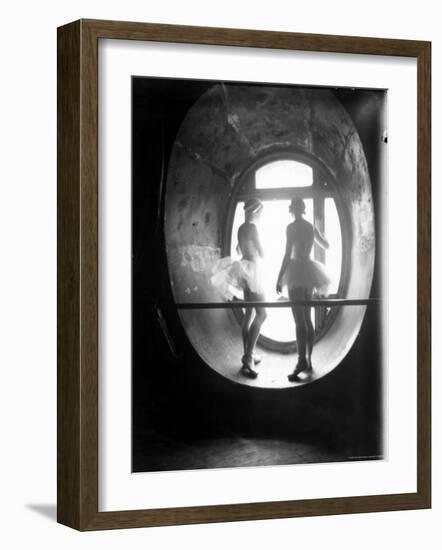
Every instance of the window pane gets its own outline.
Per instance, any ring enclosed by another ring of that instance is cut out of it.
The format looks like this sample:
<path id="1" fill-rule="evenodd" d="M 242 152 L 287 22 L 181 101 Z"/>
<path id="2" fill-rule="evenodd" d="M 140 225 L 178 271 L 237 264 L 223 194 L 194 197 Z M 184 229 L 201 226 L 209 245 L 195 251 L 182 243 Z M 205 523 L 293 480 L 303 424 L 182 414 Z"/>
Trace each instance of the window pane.
<path id="1" fill-rule="evenodd" d="M 262 214 L 257 225 L 265 256 L 263 264 L 266 301 L 276 301 L 280 298 L 276 293 L 276 283 L 285 249 L 286 227 L 293 219 L 288 210 L 290 201 L 286 200 L 277 200 L 273 201 L 264 201 L 264 206 Z M 281 342 L 290 342 L 296 340 L 294 320 L 290 308 L 268 308 L 266 320 L 262 327 L 261 334 L 273 340 Z M 231 256 L 235 259 L 239 259 L 236 249 L 238 228 L 244 221 L 244 214 L 243 207 L 244 203 L 240 202 L 236 208 L 232 231 Z M 312 223 L 313 219 L 313 199 L 305 199 L 306 211 L 305 218 Z"/>
<path id="2" fill-rule="evenodd" d="M 302 163 L 290 160 L 282 160 L 273 162 L 265 165 L 256 171 L 255 179 L 256 189 L 293 188 L 311 186 L 313 182 L 313 172 L 311 167 Z"/>

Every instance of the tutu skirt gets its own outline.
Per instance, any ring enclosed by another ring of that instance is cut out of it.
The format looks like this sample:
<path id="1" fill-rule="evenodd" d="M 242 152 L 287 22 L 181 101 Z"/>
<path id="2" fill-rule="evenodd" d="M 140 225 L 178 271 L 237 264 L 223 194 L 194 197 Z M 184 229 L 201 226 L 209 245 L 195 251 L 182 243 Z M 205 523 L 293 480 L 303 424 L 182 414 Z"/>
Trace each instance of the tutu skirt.
<path id="1" fill-rule="evenodd" d="M 332 280 L 328 274 L 323 264 L 309 258 L 304 258 L 300 259 L 292 259 L 286 269 L 283 279 L 283 283 L 289 291 L 295 288 L 305 288 L 311 291 L 315 291 L 321 293 L 327 293 L 328 289 L 332 283 Z"/>
<path id="2" fill-rule="evenodd" d="M 264 289 L 262 267 L 262 262 L 260 258 L 252 260 L 243 259 L 239 260 L 234 260 L 230 257 L 224 257 L 219 260 L 212 269 L 212 274 L 210 280 L 211 284 L 215 287 L 224 299 L 229 300 L 235 297 L 242 299 L 244 290 L 257 294 L 264 295 Z"/>

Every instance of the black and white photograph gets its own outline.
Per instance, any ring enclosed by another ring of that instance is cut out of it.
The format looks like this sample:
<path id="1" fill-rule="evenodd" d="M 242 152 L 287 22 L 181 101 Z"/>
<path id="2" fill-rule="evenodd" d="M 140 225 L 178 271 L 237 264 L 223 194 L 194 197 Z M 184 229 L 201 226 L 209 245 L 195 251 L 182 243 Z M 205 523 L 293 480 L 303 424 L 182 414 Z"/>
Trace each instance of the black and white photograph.
<path id="1" fill-rule="evenodd" d="M 385 297 L 386 291 L 384 258 L 388 248 L 386 209 L 388 189 L 385 166 L 388 159 L 387 90 L 316 87 L 304 85 L 142 77 L 132 76 L 132 472 L 146 472 L 384 460 L 384 383 L 386 370 Z"/>
<path id="2" fill-rule="evenodd" d="M 317 549 L 335 550 L 438 549 L 442 522 L 442 405 L 437 388 L 442 387 L 442 285 L 442 219 L 438 207 L 442 202 L 442 44 L 438 4 L 429 0 L 401 5 L 378 0 L 356 6 L 348 0 L 306 2 L 229 0 L 216 4 L 200 0 L 35 2 L 4 2 L 3 48 L 1 189 L 2 281 L 2 434 L 2 546 L 6 549 L 119 550 L 233 550 L 244 545 L 252 550 Z"/>

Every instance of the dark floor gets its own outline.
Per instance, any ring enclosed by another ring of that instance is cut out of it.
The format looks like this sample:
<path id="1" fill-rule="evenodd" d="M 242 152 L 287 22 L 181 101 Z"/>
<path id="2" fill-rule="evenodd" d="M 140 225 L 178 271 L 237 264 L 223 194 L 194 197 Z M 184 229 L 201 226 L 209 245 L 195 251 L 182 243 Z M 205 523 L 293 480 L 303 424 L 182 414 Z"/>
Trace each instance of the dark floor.
<path id="1" fill-rule="evenodd" d="M 213 439 L 195 439 L 191 441 L 181 441 L 151 432 L 145 431 L 137 434 L 135 439 L 133 472 L 184 470 L 214 468 L 249 467 L 271 465 L 283 465 L 313 463 L 338 462 L 351 460 L 374 459 L 381 459 L 383 456 L 368 456 L 364 454 L 365 450 L 351 448 L 343 442 L 335 442 L 331 444 L 322 446 L 305 441 L 296 441 L 284 439 L 258 438 L 249 438 L 234 436 L 221 437 Z"/>

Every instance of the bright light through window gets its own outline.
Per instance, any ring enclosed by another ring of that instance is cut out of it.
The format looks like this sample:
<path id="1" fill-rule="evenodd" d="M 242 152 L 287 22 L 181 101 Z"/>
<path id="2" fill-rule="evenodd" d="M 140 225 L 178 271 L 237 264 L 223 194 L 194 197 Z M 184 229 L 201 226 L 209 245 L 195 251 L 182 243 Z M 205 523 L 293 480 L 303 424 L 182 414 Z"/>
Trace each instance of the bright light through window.
<path id="1" fill-rule="evenodd" d="M 329 289 L 329 294 L 334 294 L 338 292 L 342 263 L 342 240 L 340 224 L 335 202 L 333 198 L 326 198 L 324 205 L 324 232 L 329 242 L 330 246 L 326 253 L 326 262 L 327 270 L 333 280 L 333 284 Z"/>
<path id="2" fill-rule="evenodd" d="M 265 256 L 264 261 L 264 276 L 266 295 L 266 300 L 273 302 L 281 298 L 276 293 L 276 283 L 283 256 L 285 251 L 286 237 L 286 226 L 294 220 L 288 211 L 290 200 L 267 200 L 263 202 L 264 206 L 262 214 L 257 225 Z M 333 198 L 326 198 L 324 202 L 324 233 L 330 244 L 330 248 L 325 252 L 325 261 L 327 269 L 333 280 L 332 286 L 329 290 L 330 295 L 336 293 L 338 289 L 341 271 L 342 257 L 342 241 L 340 224 L 335 202 Z M 290 308 L 268 308 L 266 321 L 260 334 L 278 342 L 295 342 L 295 326 Z M 232 230 L 231 249 L 231 255 L 235 260 L 240 258 L 236 252 L 238 228 L 244 221 L 244 202 L 239 202 L 236 207 Z M 305 219 L 313 224 L 313 199 L 305 199 L 306 210 Z M 312 320 L 314 324 L 314 314 L 312 309 Z M 287 293 L 283 297 L 288 298 Z"/>
<path id="3" fill-rule="evenodd" d="M 276 200 L 274 201 L 264 201 L 264 206 L 262 214 L 259 220 L 258 229 L 265 256 L 264 261 L 264 278 L 267 301 L 276 301 L 281 297 L 276 294 L 276 283 L 283 256 L 285 251 L 286 237 L 286 226 L 294 220 L 288 211 L 290 200 Z M 266 321 L 262 328 L 261 335 L 280 342 L 290 342 L 295 340 L 295 327 L 291 310 L 287 308 L 268 308 Z M 232 232 L 231 251 L 232 258 L 240 259 L 235 250 L 237 243 L 237 235 L 239 226 L 244 222 L 244 216 L 243 205 L 245 204 L 241 202 L 237 204 Z M 306 213 L 305 218 L 312 223 L 313 219 L 313 199 L 306 199 Z"/>
<path id="4" fill-rule="evenodd" d="M 269 163 L 257 170 L 255 175 L 256 189 L 292 188 L 301 187 L 307 187 L 312 185 L 313 181 L 313 171 L 311 167 L 302 163 L 290 160 L 282 160 Z"/>

